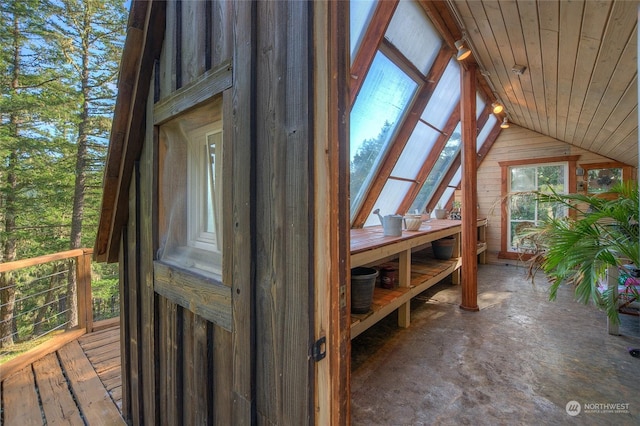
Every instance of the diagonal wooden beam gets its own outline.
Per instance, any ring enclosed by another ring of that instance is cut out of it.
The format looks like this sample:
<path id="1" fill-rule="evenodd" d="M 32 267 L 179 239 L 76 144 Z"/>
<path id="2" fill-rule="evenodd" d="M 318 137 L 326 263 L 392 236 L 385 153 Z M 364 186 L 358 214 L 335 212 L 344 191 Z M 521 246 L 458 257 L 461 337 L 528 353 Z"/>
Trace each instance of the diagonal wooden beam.
<path id="1" fill-rule="evenodd" d="M 399 2 L 399 0 L 379 1 L 370 23 L 367 28 L 365 35 L 351 67 L 350 101 L 352 107 L 377 51 L 384 38 L 384 35 Z"/>
<path id="2" fill-rule="evenodd" d="M 141 58 L 136 58 L 138 65 L 130 94 L 133 101 L 125 129 L 125 135 L 119 165 L 119 181 L 116 187 L 115 207 L 112 215 L 110 236 L 106 256 L 107 262 L 114 262 L 118 260 L 118 253 L 120 245 L 121 229 L 128 217 L 129 188 L 135 160 L 138 159 L 144 142 L 145 126 L 145 119 L 147 98 L 149 93 L 154 61 L 159 57 L 164 38 L 165 24 L 165 13 L 166 1 L 152 1 L 149 9 L 144 31 L 144 38 Z M 104 253 L 96 253 L 97 259 L 104 259 Z"/>
<path id="3" fill-rule="evenodd" d="M 400 212 L 406 212 L 414 201 L 421 189 L 423 184 L 431 172 L 441 153 L 460 120 L 460 104 L 458 103 L 454 109 L 445 126 L 444 125 L 443 134 L 439 136 L 426 160 L 423 164 L 416 178 L 417 183 L 408 192 L 400 205 Z"/>
<path id="4" fill-rule="evenodd" d="M 352 225 L 354 227 L 362 227 L 380 194 L 396 163 L 412 133 L 422 113 L 426 107 L 451 58 L 451 50 L 444 45 L 439 52 L 429 73 L 425 78 L 414 101 L 399 128 L 395 134 L 395 138 L 390 143 L 390 147 L 380 166 L 364 200 L 356 216 Z"/>

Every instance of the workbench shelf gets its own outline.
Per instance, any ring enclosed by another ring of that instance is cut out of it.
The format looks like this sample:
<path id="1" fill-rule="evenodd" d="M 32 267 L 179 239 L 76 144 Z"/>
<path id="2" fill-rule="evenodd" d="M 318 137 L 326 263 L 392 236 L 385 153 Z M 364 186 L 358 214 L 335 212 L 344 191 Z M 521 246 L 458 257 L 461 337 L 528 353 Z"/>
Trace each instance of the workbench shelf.
<path id="1" fill-rule="evenodd" d="M 351 338 L 354 338 L 389 314 L 409 303 L 411 299 L 444 279 L 458 268 L 461 261 L 457 258 L 450 260 L 440 260 L 424 258 L 413 260 L 411 266 L 411 278 L 409 287 L 398 287 L 391 289 L 387 289 L 376 286 L 371 310 L 365 314 L 351 314 Z M 390 266 L 397 270 L 399 266 L 398 262 L 387 262 L 379 266 Z"/>
<path id="2" fill-rule="evenodd" d="M 351 339 L 355 338 L 367 329 L 394 311 L 398 310 L 398 323 L 400 327 L 408 327 L 410 323 L 410 301 L 414 297 L 453 274 L 452 281 L 458 283 L 461 264 L 459 245 L 459 222 L 442 220 L 424 230 L 413 233 L 405 232 L 402 237 L 383 237 L 377 229 L 359 230 L 352 230 L 352 266 L 369 266 L 379 268 L 390 266 L 397 271 L 396 279 L 398 286 L 392 289 L 387 289 L 377 286 L 375 287 L 371 309 L 367 314 L 351 314 Z M 453 235 L 456 239 L 456 248 L 452 260 L 434 259 L 429 242 L 447 235 Z M 478 221 L 479 235 L 477 251 L 480 263 L 484 263 L 484 253 L 486 249 L 485 234 L 486 220 Z"/>

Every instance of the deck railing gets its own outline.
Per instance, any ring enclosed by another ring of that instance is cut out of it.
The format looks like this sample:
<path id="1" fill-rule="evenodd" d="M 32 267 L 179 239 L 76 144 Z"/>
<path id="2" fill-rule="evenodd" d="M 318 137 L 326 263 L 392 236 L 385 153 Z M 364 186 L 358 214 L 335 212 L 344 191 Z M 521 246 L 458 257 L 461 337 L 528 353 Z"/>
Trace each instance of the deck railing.
<path id="1" fill-rule="evenodd" d="M 94 309 L 100 317 L 104 317 L 105 307 L 113 313 L 119 305 L 119 300 L 93 300 L 92 295 L 91 261 L 92 249 L 76 249 L 47 255 L 0 264 L 0 360 L 16 350 L 16 346 L 28 347 L 30 342 L 48 335 L 67 335 L 54 338 L 62 342 L 76 338 L 82 333 L 92 331 L 94 323 Z"/>

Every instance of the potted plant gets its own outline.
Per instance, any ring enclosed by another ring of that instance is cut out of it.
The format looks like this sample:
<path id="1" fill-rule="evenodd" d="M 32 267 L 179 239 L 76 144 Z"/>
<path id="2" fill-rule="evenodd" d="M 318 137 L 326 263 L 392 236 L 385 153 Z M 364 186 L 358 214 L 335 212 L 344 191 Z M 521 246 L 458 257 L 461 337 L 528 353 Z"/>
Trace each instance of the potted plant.
<path id="1" fill-rule="evenodd" d="M 636 182 L 616 185 L 608 195 L 615 195 L 615 198 L 581 194 L 536 193 L 537 201 L 544 203 L 558 203 L 573 213 L 561 218 L 549 216 L 537 226 L 528 231 L 531 237 L 541 242 L 541 251 L 529 261 L 537 263 L 551 280 L 550 300 L 554 300 L 560 285 L 564 283 L 574 285 L 576 299 L 585 304 L 591 301 L 606 311 L 610 320 L 615 323 L 619 323 L 618 310 L 618 301 L 612 288 L 601 292 L 599 285 L 606 280 L 606 272 L 608 267 L 627 268 L 631 265 L 640 266 L 639 251 L 640 247 L 638 229 L 638 186 Z M 637 287 L 632 286 L 628 291 L 638 296 Z"/>
<path id="2" fill-rule="evenodd" d="M 434 210 L 434 214 L 437 220 L 438 219 L 444 219 L 447 217 L 447 213 L 446 209 L 442 208 L 441 204 L 439 202 L 437 206 Z"/>
<path id="3" fill-rule="evenodd" d="M 449 218 L 453 220 L 461 220 L 461 202 L 459 201 L 453 201 L 452 205 L 452 209 L 449 215 Z"/>

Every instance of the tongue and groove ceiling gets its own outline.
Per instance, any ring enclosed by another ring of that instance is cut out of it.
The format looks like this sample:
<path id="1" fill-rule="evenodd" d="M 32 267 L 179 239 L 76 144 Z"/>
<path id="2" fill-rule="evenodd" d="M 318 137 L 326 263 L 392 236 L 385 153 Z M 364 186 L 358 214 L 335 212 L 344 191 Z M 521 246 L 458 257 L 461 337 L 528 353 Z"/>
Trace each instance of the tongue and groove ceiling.
<path id="1" fill-rule="evenodd" d="M 506 1 L 488 0 L 404 1 L 352 2 L 351 11 L 352 108 L 351 121 L 351 220 L 354 227 L 378 223 L 372 212 L 377 207 L 385 214 L 435 208 L 450 201 L 453 190 L 460 182 L 459 88 L 457 84 L 462 66 L 477 64 L 478 156 L 479 162 L 500 133 L 500 122 L 506 117 L 509 122 L 633 166 L 638 166 L 637 58 L 638 1 Z M 464 39 L 473 52 L 471 57 L 459 63 L 455 59 L 455 40 Z M 497 115 L 490 112 L 490 104 L 496 101 L 504 105 L 505 111 Z M 383 93 L 382 100 L 375 98 L 374 93 Z"/>

